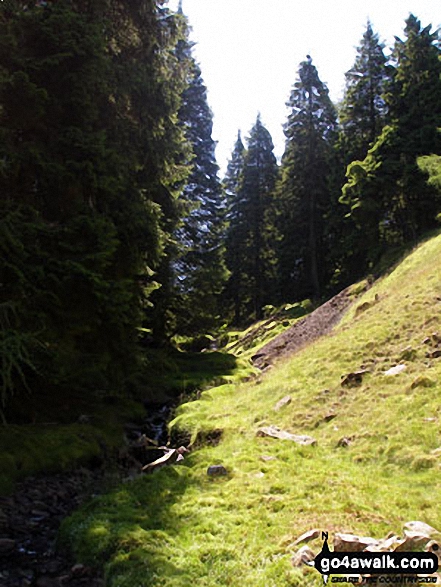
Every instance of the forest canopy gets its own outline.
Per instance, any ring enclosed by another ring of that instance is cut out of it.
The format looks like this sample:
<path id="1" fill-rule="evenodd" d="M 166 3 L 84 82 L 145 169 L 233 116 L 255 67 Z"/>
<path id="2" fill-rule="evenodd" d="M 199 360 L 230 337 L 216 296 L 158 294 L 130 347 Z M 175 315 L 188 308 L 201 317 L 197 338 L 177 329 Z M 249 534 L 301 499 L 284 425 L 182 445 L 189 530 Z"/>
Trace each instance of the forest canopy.
<path id="1" fill-rule="evenodd" d="M 171 346 L 178 336 L 216 335 L 226 325 L 244 325 L 262 317 L 265 305 L 274 307 L 306 299 L 323 300 L 374 269 L 389 248 L 408 244 L 436 226 L 441 210 L 441 58 L 438 35 L 411 14 L 389 57 L 369 22 L 358 47 L 353 66 L 346 74 L 346 89 L 341 104 L 333 104 L 311 56 L 300 62 L 288 101 L 289 114 L 285 124 L 285 152 L 279 165 L 274 155 L 272 138 L 259 114 L 244 141 L 239 133 L 225 177 L 220 181 L 212 130 L 213 119 L 200 66 L 194 58 L 189 26 L 181 7 L 175 14 L 160 0 L 71 0 L 27 2 L 7 0 L 0 7 L 0 296 L 1 410 L 5 415 L 13 397 L 50 390 L 127 394 L 142 381 L 152 348 Z"/>

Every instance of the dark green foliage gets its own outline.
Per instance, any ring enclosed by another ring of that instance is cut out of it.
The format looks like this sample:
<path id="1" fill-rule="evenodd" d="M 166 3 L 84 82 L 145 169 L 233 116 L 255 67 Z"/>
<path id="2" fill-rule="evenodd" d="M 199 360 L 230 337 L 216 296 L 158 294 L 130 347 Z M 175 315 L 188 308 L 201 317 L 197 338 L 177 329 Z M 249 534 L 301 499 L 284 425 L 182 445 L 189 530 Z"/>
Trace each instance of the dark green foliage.
<path id="1" fill-rule="evenodd" d="M 200 69 L 192 55 L 192 44 L 186 39 L 178 43 L 177 54 L 179 63 L 188 63 L 187 87 L 182 96 L 182 102 L 179 112 L 179 121 L 191 149 L 189 160 L 191 171 L 181 195 L 181 203 L 184 213 L 184 218 L 176 233 L 177 244 L 180 250 L 173 264 L 174 276 L 174 309 L 176 313 L 177 331 L 187 335 L 212 331 L 219 325 L 220 316 L 219 299 L 227 274 L 224 259 L 224 237 L 225 209 L 224 196 L 218 176 L 218 168 L 215 156 L 215 143 L 212 137 L 212 115 L 207 102 L 207 91 L 202 78 Z"/>
<path id="2" fill-rule="evenodd" d="M 386 97 L 390 120 L 363 161 L 356 161 L 349 166 L 347 173 L 348 181 L 343 190 L 342 201 L 350 206 L 351 214 L 358 225 L 362 227 L 364 238 L 360 244 L 368 261 L 375 261 L 386 246 L 402 243 L 413 239 L 424 231 L 433 227 L 441 204 L 439 196 L 427 183 L 416 162 L 418 156 L 441 153 L 441 138 L 437 129 L 441 124 L 441 68 L 440 53 L 435 34 L 430 32 L 430 26 L 423 28 L 417 18 L 412 15 L 406 21 L 405 40 L 396 39 L 393 55 L 394 61 L 393 77 Z"/>
<path id="3" fill-rule="evenodd" d="M 271 214 L 273 206 L 273 193 L 277 172 L 277 163 L 273 151 L 274 146 L 271 137 L 258 116 L 257 120 L 251 131 L 247 151 L 243 154 L 243 146 L 239 135 L 225 181 L 229 203 L 229 226 L 227 236 L 227 256 L 228 268 L 231 273 L 228 287 L 228 293 L 234 305 L 234 322 L 240 324 L 243 320 L 260 319 L 263 315 L 263 306 L 271 301 L 275 285 L 275 262 L 273 250 L 274 226 L 271 220 Z"/>
<path id="4" fill-rule="evenodd" d="M 281 176 L 277 190 L 278 194 L 277 201 L 279 216 L 278 222 L 281 238 L 278 251 L 281 295 L 283 300 L 292 301 L 309 297 L 319 298 L 326 278 L 326 268 L 323 262 L 327 251 L 324 238 L 325 228 L 324 219 L 330 208 L 329 176 L 331 169 L 332 146 L 334 139 L 336 124 L 336 112 L 328 94 L 328 90 L 319 78 L 317 71 L 308 55 L 308 59 L 300 64 L 299 77 L 292 90 L 288 106 L 291 110 L 285 125 L 286 145 L 281 168 Z"/>
<path id="5" fill-rule="evenodd" d="M 0 288 L 3 405 L 11 394 L 27 387 L 37 395 L 42 389 L 107 389 L 109 393 L 127 390 L 141 365 L 137 342 L 142 310 L 149 307 L 150 292 L 156 287 L 152 272 L 159 264 L 178 213 L 175 199 L 187 172 L 182 160 L 185 147 L 181 128 L 175 124 L 185 80 L 185 66 L 179 64 L 173 52 L 180 33 L 174 17 L 153 0 L 132 2 L 124 5 L 112 0 L 95 3 L 65 1 L 33 4 L 24 11 L 18 2 L 3 12 L 0 22 L 0 131 L 1 249 Z"/>
<path id="6" fill-rule="evenodd" d="M 228 314 L 231 307 L 233 314 L 233 319 L 234 323 L 239 324 L 241 317 L 241 292 L 243 285 L 244 278 L 241 271 L 241 243 L 243 224 L 244 220 L 242 217 L 240 202 L 238 196 L 239 189 L 244 166 L 245 148 L 242 141 L 240 130 L 238 135 L 227 170 L 223 183 L 225 191 L 227 203 L 227 218 L 228 226 L 226 238 L 226 261 L 228 269 L 231 273 L 223 293 L 223 298 L 225 313 Z"/>
<path id="7" fill-rule="evenodd" d="M 343 151 L 343 157 L 346 163 L 363 158 L 366 154 L 369 147 L 380 133 L 385 122 L 387 111 L 384 95 L 388 77 L 386 58 L 383 51 L 384 45 L 379 42 L 378 36 L 373 30 L 369 21 L 367 27 L 357 51 L 357 55 L 353 67 L 346 74 L 346 89 L 342 105 L 339 114 L 341 129 L 341 143 L 340 147 Z"/>

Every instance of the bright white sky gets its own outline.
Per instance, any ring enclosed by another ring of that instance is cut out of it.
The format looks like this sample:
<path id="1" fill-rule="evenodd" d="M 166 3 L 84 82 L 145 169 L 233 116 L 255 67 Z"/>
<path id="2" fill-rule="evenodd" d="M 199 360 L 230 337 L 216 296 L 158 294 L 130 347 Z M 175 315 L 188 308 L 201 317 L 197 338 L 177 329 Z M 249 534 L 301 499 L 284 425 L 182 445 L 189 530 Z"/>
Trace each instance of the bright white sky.
<path id="1" fill-rule="evenodd" d="M 441 24 L 441 2 L 437 0 L 183 0 L 183 9 L 192 28 L 191 39 L 196 43 L 194 54 L 201 67 L 204 81 L 208 89 L 208 101 L 214 115 L 213 137 L 218 143 L 216 154 L 222 178 L 239 130 L 246 139 L 259 111 L 274 141 L 276 157 L 280 158 L 284 150 L 284 138 L 282 126 L 286 119 L 288 111 L 285 105 L 297 76 L 299 64 L 310 53 L 322 81 L 326 83 L 334 102 L 341 99 L 345 83 L 344 73 L 353 65 L 357 48 L 365 30 L 368 17 L 385 46 L 387 55 L 396 35 L 403 38 L 404 20 L 412 13 L 420 19 L 424 27 L 431 23 L 435 29 Z M 179 0 L 169 0 L 169 7 L 175 11 Z"/>

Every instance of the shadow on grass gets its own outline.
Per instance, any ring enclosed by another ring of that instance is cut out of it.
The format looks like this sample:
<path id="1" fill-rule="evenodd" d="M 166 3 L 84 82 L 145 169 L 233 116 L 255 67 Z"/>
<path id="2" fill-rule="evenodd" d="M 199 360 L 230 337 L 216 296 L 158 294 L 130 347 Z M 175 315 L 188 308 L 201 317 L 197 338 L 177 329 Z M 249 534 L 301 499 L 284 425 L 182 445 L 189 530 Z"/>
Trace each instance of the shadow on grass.
<path id="1" fill-rule="evenodd" d="M 192 513 L 190 519 L 184 509 L 179 508 L 179 502 L 187 492 L 195 490 L 199 494 L 210 481 L 204 477 L 199 478 L 191 469 L 191 455 L 185 464 L 169 467 L 126 483 L 108 494 L 94 499 L 84 506 L 62 524 L 60 536 L 61 543 L 73 549 L 77 560 L 93 566 L 104 567 L 107 586 L 116 585 L 120 587 L 138 585 L 145 587 L 166 583 L 159 579 L 180 576 L 181 585 L 190 585 L 190 577 L 194 576 L 195 564 L 203 575 L 204 565 L 198 558 L 188 557 L 182 544 L 182 536 L 186 535 L 190 526 L 195 527 L 204 523 L 204 515 Z M 177 563 L 172 564 L 170 557 Z"/>
<path id="2" fill-rule="evenodd" d="M 177 398 L 182 395 L 187 395 L 209 384 L 214 385 L 224 382 L 221 378 L 233 376 L 239 368 L 237 358 L 232 354 L 216 351 L 203 353 L 197 352 L 182 352 L 175 350 L 166 353 L 160 350 L 149 350 L 149 363 L 144 376 L 147 383 L 147 400 L 152 403 L 160 404 Z"/>

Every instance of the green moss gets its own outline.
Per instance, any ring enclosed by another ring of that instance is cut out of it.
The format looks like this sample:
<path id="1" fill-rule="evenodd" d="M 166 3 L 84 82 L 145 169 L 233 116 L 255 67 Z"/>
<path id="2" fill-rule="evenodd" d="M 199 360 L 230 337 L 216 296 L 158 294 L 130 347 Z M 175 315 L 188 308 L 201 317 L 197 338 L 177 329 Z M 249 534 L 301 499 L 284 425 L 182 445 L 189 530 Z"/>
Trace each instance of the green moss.
<path id="1" fill-rule="evenodd" d="M 132 401 L 113 398 L 110 403 L 97 403 L 95 399 L 89 403 L 87 414 L 91 424 L 72 423 L 68 424 L 57 423 L 49 424 L 44 423 L 0 426 L 0 495 L 13 491 L 15 482 L 34 474 L 62 472 L 70 470 L 81 465 L 86 465 L 107 453 L 111 452 L 121 445 L 123 440 L 123 424 L 129 420 L 140 418 L 146 413 L 141 405 Z"/>

